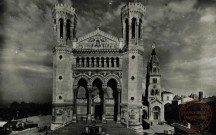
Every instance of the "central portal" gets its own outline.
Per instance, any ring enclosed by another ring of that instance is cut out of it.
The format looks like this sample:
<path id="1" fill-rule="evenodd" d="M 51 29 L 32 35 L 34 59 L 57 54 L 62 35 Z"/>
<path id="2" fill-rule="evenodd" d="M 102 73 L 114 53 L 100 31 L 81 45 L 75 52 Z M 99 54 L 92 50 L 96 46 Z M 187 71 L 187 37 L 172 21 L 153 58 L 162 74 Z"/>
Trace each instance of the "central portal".
<path id="1" fill-rule="evenodd" d="M 102 120 L 103 110 L 103 101 L 104 103 L 103 98 L 104 94 L 102 88 L 102 81 L 99 79 L 95 79 L 93 82 L 93 89 L 92 93 L 93 99 L 94 112 L 94 116 L 96 120 Z"/>
<path id="2" fill-rule="evenodd" d="M 98 120 L 102 120 L 102 113 L 103 115 L 102 109 L 102 105 L 95 105 L 95 119 Z"/>

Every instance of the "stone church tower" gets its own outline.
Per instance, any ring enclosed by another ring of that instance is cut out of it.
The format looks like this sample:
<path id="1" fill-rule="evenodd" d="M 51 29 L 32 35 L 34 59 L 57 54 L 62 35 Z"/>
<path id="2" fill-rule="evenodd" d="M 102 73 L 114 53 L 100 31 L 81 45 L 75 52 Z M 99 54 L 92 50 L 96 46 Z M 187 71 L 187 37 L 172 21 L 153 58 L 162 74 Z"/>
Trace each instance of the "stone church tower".
<path id="1" fill-rule="evenodd" d="M 146 8 L 141 3 L 133 2 L 122 7 L 121 12 L 122 34 L 123 38 L 120 39 L 107 33 L 102 31 L 99 27 L 94 31 L 87 34 L 81 37 L 76 38 L 76 28 L 77 18 L 74 8 L 63 4 L 58 4 L 53 8 L 52 13 L 54 21 L 54 29 L 56 41 L 56 44 L 53 49 L 53 108 L 52 112 L 53 120 L 51 127 L 53 130 L 68 123 L 83 121 L 89 122 L 92 120 L 99 120 L 105 123 L 111 120 L 128 126 L 138 131 L 142 131 L 142 83 L 144 79 L 144 69 L 143 56 L 144 52 L 143 35 L 143 25 Z"/>
<path id="2" fill-rule="evenodd" d="M 122 106 L 122 111 L 127 110 L 130 117 L 128 122 L 132 127 L 137 128 L 142 125 L 142 117 L 140 116 L 142 113 L 142 84 L 144 72 L 144 68 L 143 57 L 144 49 L 142 37 L 143 37 L 143 24 L 146 8 L 140 3 L 129 3 L 129 4 L 123 7 L 121 11 L 121 19 L 123 28 L 123 38 L 125 42 L 124 50 L 124 54 L 123 55 L 124 59 L 123 63 L 125 63 L 125 65 L 123 71 L 123 88 L 124 90 L 122 94 L 123 94 L 122 104 L 127 106 Z"/>
<path id="3" fill-rule="evenodd" d="M 73 63 L 72 64 L 74 55 L 70 52 L 72 51 L 71 44 L 74 38 L 75 38 L 76 30 L 76 18 L 75 9 L 69 6 L 62 4 L 56 4 L 53 9 L 52 14 L 54 21 L 54 29 L 56 41 L 56 44 L 53 49 L 53 102 L 53 108 L 52 112 L 53 120 L 53 127 L 58 126 L 66 123 L 72 120 L 72 112 L 73 106 L 72 102 L 74 98 L 74 95 L 72 87 L 73 85 L 73 79 L 71 74 L 73 73 L 72 67 Z"/>
<path id="4" fill-rule="evenodd" d="M 158 56 L 157 58 L 156 52 L 155 45 L 152 46 L 152 51 L 150 59 L 147 66 L 146 84 L 146 94 L 145 92 L 147 107 L 148 105 L 148 112 L 145 113 L 148 114 L 147 119 L 151 121 L 156 121 L 156 122 L 160 121 L 164 121 L 164 107 L 163 102 L 161 99 L 161 92 L 162 94 L 161 85 L 161 77 L 159 63 Z"/>

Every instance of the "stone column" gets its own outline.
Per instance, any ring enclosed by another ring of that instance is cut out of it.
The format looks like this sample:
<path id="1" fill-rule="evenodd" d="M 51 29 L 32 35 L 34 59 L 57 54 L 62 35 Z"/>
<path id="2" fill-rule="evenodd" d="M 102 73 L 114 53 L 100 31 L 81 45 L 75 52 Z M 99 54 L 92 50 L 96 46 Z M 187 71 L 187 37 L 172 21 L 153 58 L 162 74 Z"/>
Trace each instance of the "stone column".
<path id="1" fill-rule="evenodd" d="M 119 57 L 119 68 L 122 68 L 122 57 Z"/>
<path id="2" fill-rule="evenodd" d="M 60 39 L 60 25 L 59 18 L 57 18 L 56 21 L 57 27 L 56 25 L 57 29 L 57 40 L 59 43 Z M 56 30 L 55 29 L 55 31 L 56 31 Z"/>
<path id="3" fill-rule="evenodd" d="M 91 98 L 92 86 L 88 86 L 88 111 L 87 118 L 87 122 L 91 121 Z"/>
<path id="4" fill-rule="evenodd" d="M 132 19 L 130 18 L 128 19 L 129 27 L 129 34 L 128 32 L 129 36 L 129 40 L 128 38 L 130 44 L 132 37 Z"/>
<path id="5" fill-rule="evenodd" d="M 89 67 L 93 67 L 92 64 L 92 60 L 93 59 L 89 58 Z"/>
<path id="6" fill-rule="evenodd" d="M 82 67 L 82 60 L 83 59 L 79 58 L 79 67 Z"/>
<path id="7" fill-rule="evenodd" d="M 121 112 L 120 107 L 121 101 L 120 103 L 121 97 L 121 88 L 117 88 L 118 92 L 118 110 L 117 119 L 117 123 L 120 123 L 121 121 Z"/>
<path id="8" fill-rule="evenodd" d="M 102 119 L 102 123 L 106 123 L 106 105 L 105 94 L 107 87 L 108 86 L 103 86 L 103 112 Z"/>
<path id="9" fill-rule="evenodd" d="M 85 56 L 84 59 L 84 67 L 87 67 L 87 60 Z"/>
<path id="10" fill-rule="evenodd" d="M 66 18 L 64 18 L 63 25 L 63 41 L 65 42 L 67 37 L 66 36 Z"/>
<path id="11" fill-rule="evenodd" d="M 104 68 L 108 67 L 107 64 L 106 58 L 104 58 Z"/>
<path id="12" fill-rule="evenodd" d="M 116 58 L 114 58 L 114 68 L 115 68 L 117 64 L 116 63 Z"/>
<path id="13" fill-rule="evenodd" d="M 99 57 L 99 67 L 102 67 L 101 61 L 101 57 Z"/>
<path id="14" fill-rule="evenodd" d="M 109 67 L 112 67 L 111 58 L 109 58 Z"/>
<path id="15" fill-rule="evenodd" d="M 126 39 L 126 30 L 125 19 L 123 19 L 122 22 L 123 27 L 122 30 L 123 35 L 123 39 Z"/>
<path id="16" fill-rule="evenodd" d="M 138 39 L 139 27 L 139 20 L 140 19 L 136 18 L 137 22 L 136 20 L 135 30 L 136 29 L 135 37 L 136 41 L 135 43 L 137 44 L 138 43 Z"/>
<path id="17" fill-rule="evenodd" d="M 77 100 L 76 102 L 77 98 L 77 86 L 74 86 L 73 90 L 74 94 L 74 102 L 73 113 L 72 122 L 76 123 L 77 121 L 77 116 L 76 118 L 77 112 Z"/>

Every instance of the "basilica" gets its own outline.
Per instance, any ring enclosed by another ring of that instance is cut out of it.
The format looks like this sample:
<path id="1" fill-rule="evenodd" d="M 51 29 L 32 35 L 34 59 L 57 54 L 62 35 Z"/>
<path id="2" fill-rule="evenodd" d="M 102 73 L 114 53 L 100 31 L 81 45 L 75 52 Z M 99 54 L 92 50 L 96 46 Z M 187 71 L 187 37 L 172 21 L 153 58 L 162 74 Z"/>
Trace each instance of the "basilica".
<path id="1" fill-rule="evenodd" d="M 51 129 L 55 130 L 57 128 L 72 122 L 75 123 L 82 121 L 90 122 L 93 120 L 99 120 L 103 123 L 110 121 L 114 121 L 136 130 L 142 129 L 142 122 L 144 118 L 150 121 L 164 121 L 163 102 L 161 98 L 160 74 L 159 61 L 156 54 L 155 48 L 153 46 L 151 57 L 148 63 L 144 63 L 144 50 L 145 44 L 143 40 L 143 31 L 144 27 L 143 22 L 145 18 L 146 8 L 141 3 L 133 2 L 126 5 L 121 8 L 122 38 L 118 38 L 103 31 L 98 27 L 93 31 L 81 37 L 76 38 L 77 24 L 77 17 L 75 8 L 64 4 L 57 4 L 53 7 L 52 12 L 56 42 L 53 49 L 53 96 L 52 101 L 53 105 L 52 112 L 52 122 Z M 144 101 L 142 95 L 142 94 L 143 88 L 146 91 Z M 146 80 L 146 88 L 143 87 L 143 81 Z M 146 69 L 147 65 L 147 74 L 144 72 Z"/>

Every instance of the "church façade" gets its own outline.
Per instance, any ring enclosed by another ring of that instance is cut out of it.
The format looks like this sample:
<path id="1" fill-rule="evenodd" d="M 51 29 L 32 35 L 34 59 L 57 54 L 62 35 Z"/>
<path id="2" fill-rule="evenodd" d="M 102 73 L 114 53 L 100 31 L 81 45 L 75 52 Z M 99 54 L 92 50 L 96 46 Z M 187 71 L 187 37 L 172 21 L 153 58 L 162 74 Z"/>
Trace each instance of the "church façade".
<path id="1" fill-rule="evenodd" d="M 147 67 L 147 76 L 144 75 L 145 67 L 143 55 L 144 53 L 143 31 L 144 27 L 143 23 L 145 16 L 146 8 L 141 3 L 133 2 L 122 7 L 121 12 L 122 38 L 118 38 L 100 30 L 99 26 L 95 31 L 93 31 L 81 37 L 76 38 L 76 31 L 77 17 L 75 9 L 73 7 L 63 4 L 56 4 L 52 10 L 52 14 L 54 21 L 54 28 L 56 43 L 53 49 L 53 96 L 52 101 L 53 105 L 52 114 L 53 118 L 51 128 L 53 129 L 71 122 L 101 120 L 104 124 L 108 121 L 116 121 L 116 123 L 121 123 L 137 130 L 142 129 L 142 118 L 145 114 L 145 118 L 150 120 L 163 121 L 163 103 L 161 100 L 160 80 L 159 67 L 159 62 L 154 49 Z M 148 106 L 143 105 L 142 96 L 143 87 L 142 83 L 145 78 L 147 83 L 146 90 L 146 105 Z"/>

